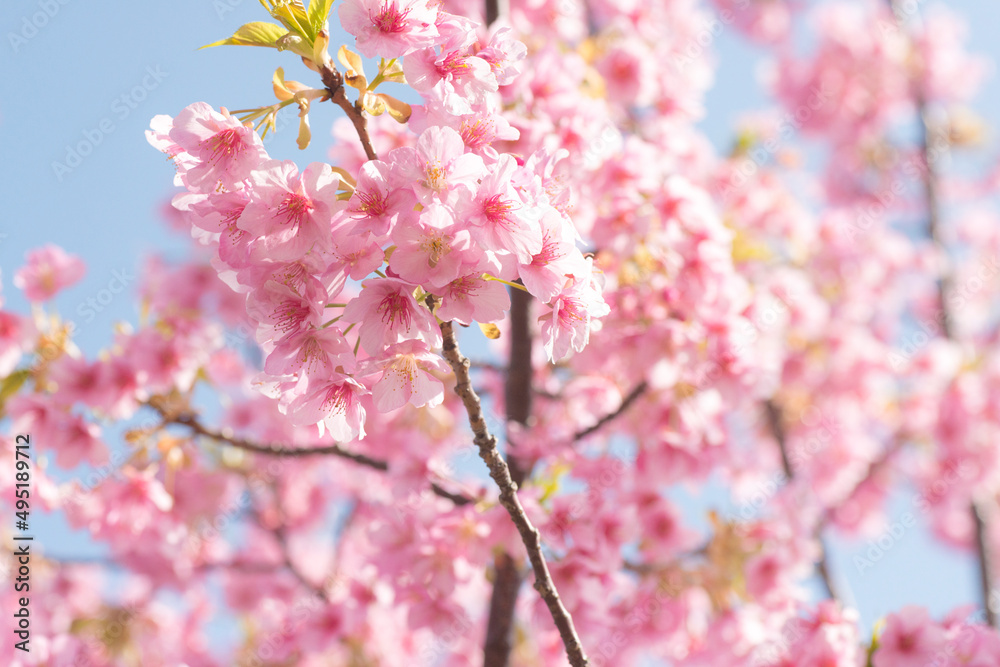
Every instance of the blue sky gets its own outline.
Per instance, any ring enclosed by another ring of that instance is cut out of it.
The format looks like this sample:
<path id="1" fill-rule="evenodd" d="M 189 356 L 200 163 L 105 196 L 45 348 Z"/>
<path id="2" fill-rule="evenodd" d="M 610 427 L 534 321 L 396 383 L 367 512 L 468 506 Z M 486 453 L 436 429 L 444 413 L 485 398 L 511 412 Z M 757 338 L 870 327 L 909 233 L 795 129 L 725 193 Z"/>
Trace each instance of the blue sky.
<path id="1" fill-rule="evenodd" d="M 180 259 L 188 242 L 166 230 L 158 213 L 171 194 L 173 169 L 164 156 L 147 145 L 143 133 L 154 114 L 174 115 L 190 102 L 205 101 L 217 107 L 245 108 L 273 102 L 270 79 L 276 65 L 285 66 L 288 77 L 312 80 L 294 56 L 261 49 L 226 47 L 198 51 L 199 46 L 225 37 L 243 23 L 264 18 L 256 0 L 176 0 L 150 3 L 132 2 L 87 3 L 80 0 L 39 0 L 3 3 L 0 69 L 0 192 L 6 213 L 0 228 L 0 263 L 6 307 L 26 313 L 27 305 L 10 282 L 28 249 L 53 241 L 84 258 L 89 268 L 85 280 L 56 299 L 60 312 L 77 323 L 78 342 L 90 355 L 110 342 L 113 323 L 119 320 L 136 321 L 136 306 L 126 290 L 89 317 L 86 304 L 107 289 L 112 280 L 135 275 L 144 255 L 153 251 Z M 868 545 L 837 545 L 833 550 L 833 570 L 849 583 L 866 624 L 907 602 L 926 604 L 936 616 L 961 603 L 976 601 L 976 574 L 969 557 L 933 544 L 919 521 L 873 569 L 860 574 L 851 559 Z M 716 85 L 705 100 L 709 113 L 701 126 L 720 150 L 728 150 L 740 111 L 768 105 L 754 79 L 760 55 L 729 28 L 715 42 L 720 64 Z M 1000 24 L 1000 2 L 961 0 L 948 4 L 971 19 L 971 51 L 998 58 L 995 27 Z M 296 150 L 291 128 L 267 142 L 272 156 L 305 162 L 325 159 L 329 124 L 338 112 L 329 106 L 311 115 L 315 143 L 305 152 Z M 1000 114 L 1000 85 L 990 76 L 977 109 L 995 126 Z M 42 541 L 61 553 L 87 547 L 50 523 Z M 690 514 L 701 516 L 704 503 L 718 501 L 716 490 L 690 502 Z M 908 495 L 894 501 L 889 517 L 896 522 L 910 508 Z"/>

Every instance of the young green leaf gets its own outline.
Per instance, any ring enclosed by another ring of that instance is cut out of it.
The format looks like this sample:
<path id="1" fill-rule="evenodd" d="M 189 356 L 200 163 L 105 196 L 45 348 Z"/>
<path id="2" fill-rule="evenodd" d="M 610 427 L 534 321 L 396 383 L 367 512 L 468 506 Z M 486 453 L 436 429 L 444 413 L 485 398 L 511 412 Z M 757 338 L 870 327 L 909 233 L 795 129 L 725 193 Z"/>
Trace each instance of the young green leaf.
<path id="1" fill-rule="evenodd" d="M 266 22 L 251 22 L 240 27 L 231 37 L 200 47 L 201 49 L 223 45 L 239 45 L 277 48 L 277 41 L 287 34 L 287 30 L 275 24 Z"/>

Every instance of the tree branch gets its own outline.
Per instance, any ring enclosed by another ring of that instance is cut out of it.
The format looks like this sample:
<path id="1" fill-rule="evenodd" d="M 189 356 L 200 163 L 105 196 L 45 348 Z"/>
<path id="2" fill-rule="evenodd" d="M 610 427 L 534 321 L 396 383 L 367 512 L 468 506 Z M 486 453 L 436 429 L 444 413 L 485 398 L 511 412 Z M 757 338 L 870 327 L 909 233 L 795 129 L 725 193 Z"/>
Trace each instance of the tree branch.
<path id="1" fill-rule="evenodd" d="M 779 448 L 784 472 L 788 480 L 794 479 L 794 470 L 791 464 L 787 444 L 787 437 L 781 408 L 772 400 L 765 401 L 765 408 L 770 429 Z M 828 553 L 822 535 L 822 521 L 817 524 L 816 538 L 819 545 L 820 555 L 815 566 L 817 575 L 823 584 L 827 595 L 831 599 L 840 601 L 844 599 L 833 582 L 831 571 L 828 560 Z"/>
<path id="2" fill-rule="evenodd" d="M 974 501 L 971 505 L 971 510 L 975 525 L 975 538 L 977 549 L 981 591 L 983 598 L 983 607 L 987 625 L 996 628 L 998 620 L 996 613 L 991 603 L 991 594 L 993 590 L 992 571 L 990 565 L 992 563 L 987 530 L 988 526 L 982 507 Z"/>
<path id="3" fill-rule="evenodd" d="M 195 415 L 189 414 L 182 414 L 173 416 L 165 415 L 165 423 L 170 423 L 186 426 L 195 433 L 230 445 L 240 449 L 263 455 L 283 457 L 303 457 L 320 455 L 340 457 L 370 468 L 386 472 L 389 468 L 388 462 L 348 450 L 338 444 L 324 445 L 313 447 L 292 447 L 284 445 L 269 445 L 259 444 L 211 430 L 202 425 Z"/>
<path id="4" fill-rule="evenodd" d="M 624 413 L 648 388 L 647 382 L 644 380 L 637 385 L 623 400 L 618 409 L 604 416 L 591 426 L 581 430 L 574 434 L 573 441 L 577 441 L 589 436 Z"/>
<path id="5" fill-rule="evenodd" d="M 530 315 L 532 296 L 520 290 L 511 288 L 511 299 L 508 366 L 505 370 L 505 395 L 506 415 L 508 423 L 528 424 L 532 409 L 532 387 L 533 383 L 532 344 Z M 490 602 L 486 636 L 484 644 L 484 667 L 508 667 L 511 651 L 516 605 L 523 577 L 518 561 L 506 552 L 500 552 L 494 559 L 495 576 Z M 513 483 L 519 487 L 530 473 L 518 460 L 513 449 L 513 442 L 508 428 L 507 437 L 507 461 Z"/>
<path id="6" fill-rule="evenodd" d="M 336 456 L 375 470 L 388 471 L 390 466 L 387 461 L 370 457 L 366 455 L 350 451 L 338 444 L 325 445 L 314 447 L 291 447 L 283 445 L 267 445 L 259 444 L 211 430 L 201 424 L 196 415 L 188 413 L 172 414 L 154 402 L 148 403 L 164 417 L 164 424 L 175 424 L 187 427 L 194 433 L 254 453 L 269 456 L 285 457 Z M 450 491 L 437 482 L 431 482 L 430 487 L 435 495 L 447 499 L 460 506 L 474 502 L 474 498 L 463 493 Z"/>
<path id="7" fill-rule="evenodd" d="M 935 156 L 930 146 L 930 125 L 925 91 L 922 82 L 913 80 L 913 98 L 921 124 L 921 149 L 924 165 L 924 195 L 927 218 L 927 234 L 932 243 L 941 247 L 941 210 L 938 192 L 938 176 L 935 163 Z M 995 586 L 989 542 L 989 526 L 986 521 L 988 512 L 974 497 L 969 508 L 975 527 L 975 544 L 979 566 L 981 597 L 987 623 L 991 627 L 998 628 L 998 617 L 989 602 Z M 949 262 L 939 275 L 937 295 L 942 334 L 946 339 L 954 339 L 953 325 L 947 309 L 947 296 L 953 281 Z M 895 0 L 888 0 L 889 7 L 896 17 L 900 16 Z"/>
<path id="8" fill-rule="evenodd" d="M 321 68 L 320 73 L 321 78 L 331 100 L 336 104 L 341 107 L 354 126 L 361 142 L 366 155 L 369 160 L 378 159 L 377 154 L 372 145 L 367 128 L 367 120 L 359 101 L 353 104 L 347 99 L 344 84 L 343 75 L 334 67 L 327 65 Z"/>
<path id="9" fill-rule="evenodd" d="M 440 323 L 443 338 L 442 355 L 453 369 L 457 381 L 455 392 L 463 402 L 480 456 L 487 466 L 491 477 L 499 488 L 499 502 L 506 510 L 517 528 L 528 554 L 535 577 L 534 586 L 545 603 L 559 632 L 572 667 L 583 667 L 589 664 L 574 626 L 571 616 L 563 604 L 550 574 L 541 548 L 540 535 L 526 514 L 516 492 L 517 486 L 511 477 L 510 470 L 499 452 L 495 436 L 490 433 L 484 418 L 480 401 L 472 386 L 469 369 L 469 361 L 461 354 L 451 321 Z M 428 305 L 433 307 L 434 297 L 428 297 Z"/>

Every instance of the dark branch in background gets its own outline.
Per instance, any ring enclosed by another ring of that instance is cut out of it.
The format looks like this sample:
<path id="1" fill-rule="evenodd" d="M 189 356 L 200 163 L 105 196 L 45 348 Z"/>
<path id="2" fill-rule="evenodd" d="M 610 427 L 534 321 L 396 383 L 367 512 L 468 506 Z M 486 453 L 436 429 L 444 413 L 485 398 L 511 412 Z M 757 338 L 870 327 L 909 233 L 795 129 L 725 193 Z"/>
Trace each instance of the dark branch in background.
<path id="1" fill-rule="evenodd" d="M 625 412 L 648 388 L 646 381 L 642 381 L 624 398 L 618 409 L 602 417 L 593 425 L 574 434 L 573 440 L 578 441 L 594 433 L 611 421 L 615 419 Z"/>
<path id="2" fill-rule="evenodd" d="M 483 415 L 481 403 L 471 383 L 469 361 L 461 354 L 451 321 L 440 324 L 443 339 L 442 354 L 454 371 L 456 378 L 455 392 L 463 402 L 480 456 L 487 466 L 491 477 L 499 488 L 499 502 L 508 512 L 522 539 L 535 575 L 534 587 L 542 598 L 548 608 L 565 647 L 570 664 L 574 667 L 584 667 L 589 664 L 569 613 L 563 604 L 551 577 L 542 551 L 539 532 L 532 524 L 518 498 L 516 485 L 511 477 L 510 470 L 498 450 L 496 438 L 490 432 Z M 428 304 L 433 310 L 434 298 L 428 296 Z"/>
<path id="3" fill-rule="evenodd" d="M 784 472 L 790 482 L 794 476 L 794 470 L 791 465 L 787 442 L 787 436 L 782 413 L 780 407 L 772 400 L 767 400 L 765 406 L 769 427 L 779 448 Z M 840 601 L 844 599 L 833 582 L 828 560 L 828 552 L 822 536 L 822 523 L 818 523 L 816 533 L 816 538 L 820 548 L 820 554 L 815 567 L 817 575 L 822 582 L 829 598 Z"/>
<path id="4" fill-rule="evenodd" d="M 506 0 L 486 0 L 485 4 L 486 8 L 485 23 L 486 27 L 492 25 L 498 18 L 506 13 Z"/>
<path id="5" fill-rule="evenodd" d="M 991 554 L 988 544 L 988 527 L 983 512 L 977 502 L 972 502 L 971 510 L 975 526 L 975 538 L 978 554 L 978 560 L 980 581 L 983 598 L 983 607 L 987 624 L 992 627 L 997 628 L 997 615 L 991 603 L 991 593 L 993 589 L 991 563 Z"/>
<path id="6" fill-rule="evenodd" d="M 930 144 L 930 125 L 925 97 L 922 90 L 917 90 L 914 96 L 922 127 L 921 146 L 924 162 L 924 189 L 928 235 L 931 241 L 943 251 L 941 232 L 941 216 L 938 192 L 938 177 Z M 970 504 L 970 513 L 975 526 L 975 544 L 978 561 L 982 604 L 987 624 L 994 629 L 998 627 L 996 614 L 990 603 L 991 594 L 994 589 L 994 579 L 992 569 L 992 556 L 989 538 L 988 512 L 974 497 Z M 954 339 L 953 324 L 947 308 L 947 295 L 950 291 L 953 280 L 949 261 L 939 277 L 937 295 L 942 335 L 949 340 Z"/>
<path id="7" fill-rule="evenodd" d="M 921 148 L 924 161 L 924 189 L 928 235 L 931 241 L 943 251 L 941 232 L 941 215 L 938 194 L 938 177 L 934 162 L 935 158 L 930 147 L 930 124 L 923 90 L 918 90 L 914 96 L 922 128 Z M 979 568 L 982 605 L 984 610 L 987 624 L 992 627 L 997 628 L 997 617 L 990 603 L 991 594 L 994 589 L 994 579 L 992 569 L 992 557 L 989 539 L 989 527 L 986 521 L 988 514 L 980 502 L 973 498 L 969 510 L 975 526 L 975 543 Z M 947 295 L 951 288 L 953 280 L 949 261 L 939 277 L 937 295 L 942 335 L 949 340 L 954 339 L 954 332 L 950 315 L 947 309 Z"/>
<path id="8" fill-rule="evenodd" d="M 338 444 L 326 445 L 314 447 L 290 447 L 282 445 L 263 445 L 210 430 L 202 425 L 194 414 L 181 414 L 179 415 L 164 415 L 165 423 L 181 425 L 190 429 L 195 433 L 230 445 L 240 449 L 263 455 L 283 457 L 301 457 L 321 455 L 340 457 L 370 468 L 386 472 L 389 468 L 387 461 L 372 458 L 366 455 L 349 451 Z"/>
<path id="9" fill-rule="evenodd" d="M 325 603 L 329 602 L 327 595 L 323 588 L 309 581 L 293 563 L 290 556 L 290 551 L 284 526 L 282 525 L 271 530 L 279 544 L 285 567 L 300 583 L 303 586 Z"/>
<path id="10" fill-rule="evenodd" d="M 935 156 L 930 146 L 931 123 L 929 119 L 926 96 L 922 82 L 913 81 L 913 98 L 921 124 L 921 149 L 924 165 L 924 195 L 927 219 L 927 231 L 930 241 L 943 251 L 941 232 L 942 217 L 938 192 L 938 176 L 935 163 Z M 973 498 L 970 504 L 970 513 L 975 526 L 975 544 L 979 568 L 982 604 L 987 624 L 995 629 L 999 626 L 997 616 L 990 603 L 991 594 L 995 590 L 989 534 L 988 513 L 982 503 Z M 947 339 L 954 339 L 953 325 L 947 309 L 947 296 L 953 282 L 950 261 L 939 277 L 937 295 L 942 334 Z M 890 10 L 896 17 L 900 17 L 895 0 L 888 0 Z"/>
<path id="11" fill-rule="evenodd" d="M 526 426 L 531 416 L 533 375 L 532 358 L 532 340 L 530 316 L 532 296 L 520 290 L 511 288 L 511 302 L 509 339 L 510 343 L 505 382 L 505 400 L 507 421 Z M 496 555 L 494 563 L 495 575 L 490 602 L 486 636 L 484 644 L 484 667 L 508 667 L 511 652 L 516 605 L 523 577 L 518 561 L 505 550 Z M 507 434 L 507 461 L 513 483 L 519 488 L 530 473 L 516 458 L 509 428 Z"/>
<path id="12" fill-rule="evenodd" d="M 149 404 L 163 416 L 165 425 L 174 424 L 187 427 L 194 433 L 243 450 L 262 455 L 282 457 L 336 456 L 369 468 L 385 472 L 389 470 L 388 462 L 348 450 L 338 444 L 326 445 L 314 447 L 290 447 L 282 445 L 263 445 L 214 431 L 201 424 L 196 415 L 188 413 L 172 414 L 154 401 Z M 475 498 L 462 493 L 449 491 L 437 482 L 431 482 L 430 487 L 435 495 L 449 500 L 459 506 L 474 502 Z"/>

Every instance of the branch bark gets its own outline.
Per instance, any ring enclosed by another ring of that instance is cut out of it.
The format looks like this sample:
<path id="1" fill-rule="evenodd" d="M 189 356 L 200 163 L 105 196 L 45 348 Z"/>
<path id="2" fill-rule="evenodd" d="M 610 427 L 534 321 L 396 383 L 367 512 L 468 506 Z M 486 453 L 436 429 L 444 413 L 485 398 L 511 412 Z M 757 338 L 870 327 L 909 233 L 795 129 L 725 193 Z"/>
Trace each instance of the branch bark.
<path id="1" fill-rule="evenodd" d="M 510 329 L 509 334 L 510 345 L 505 384 L 505 404 L 508 423 L 527 424 L 531 416 L 533 375 L 532 360 L 532 340 L 530 324 L 531 296 L 518 289 L 511 289 Z M 516 606 L 523 577 L 518 561 L 506 552 L 500 552 L 494 560 L 495 577 L 491 596 L 484 651 L 484 667 L 508 667 L 511 650 Z M 508 430 L 507 437 L 507 460 L 513 483 L 519 487 L 530 473 L 517 459 L 512 445 L 513 441 Z"/>
<path id="2" fill-rule="evenodd" d="M 195 415 L 188 413 L 175 415 L 167 413 L 163 408 L 151 403 L 151 407 L 157 410 L 164 417 L 164 424 L 175 424 L 187 427 L 194 433 L 253 453 L 269 456 L 285 457 L 336 456 L 375 470 L 388 471 L 390 466 L 387 461 L 350 451 L 338 444 L 326 445 L 314 447 L 290 447 L 283 445 L 266 445 L 227 435 L 204 426 Z M 430 482 L 430 488 L 435 495 L 449 500 L 459 507 L 474 502 L 474 498 L 463 493 L 450 491 L 437 482 Z"/>
<path id="3" fill-rule="evenodd" d="M 921 82 L 913 81 L 913 97 L 921 123 L 921 150 L 924 163 L 924 195 L 927 218 L 927 235 L 935 245 L 941 245 L 941 211 L 938 190 L 938 176 L 935 163 L 935 156 L 930 146 L 930 126 L 925 91 Z M 969 510 L 975 526 L 975 544 L 978 560 L 982 603 L 988 626 L 998 628 L 998 617 L 989 602 L 995 587 L 995 580 L 991 565 L 992 561 L 989 544 L 989 525 L 986 520 L 988 514 L 982 502 L 973 497 Z M 937 298 L 943 337 L 954 339 L 953 325 L 947 309 L 947 295 L 951 288 L 953 278 L 949 262 L 942 271 L 938 280 Z M 888 0 L 889 9 L 898 17 L 902 15 L 895 0 Z"/>
<path id="4" fill-rule="evenodd" d="M 443 338 L 442 355 L 453 369 L 457 381 L 455 392 L 463 402 L 480 456 L 487 466 L 491 477 L 499 488 L 499 502 L 507 511 L 515 525 L 527 551 L 535 577 L 534 587 L 545 603 L 559 632 L 572 667 L 583 667 L 589 664 L 571 617 L 562 602 L 548 569 L 541 547 L 540 535 L 526 514 L 516 492 L 517 486 L 511 476 L 509 467 L 499 452 L 495 436 L 491 434 L 484 418 L 480 401 L 472 386 L 469 368 L 471 363 L 460 352 L 451 321 L 440 324 Z M 433 297 L 428 297 L 429 305 L 433 307 Z"/>
<path id="5" fill-rule="evenodd" d="M 794 476 L 794 470 L 791 464 L 787 443 L 787 436 L 781 409 L 773 400 L 767 400 L 764 405 L 770 430 L 777 443 L 781 457 L 783 470 L 788 480 L 792 480 Z M 816 574 L 824 586 L 827 596 L 833 600 L 843 601 L 844 599 L 834 582 L 829 564 L 828 553 L 822 534 L 822 520 L 817 526 L 815 537 L 819 545 L 820 555 L 815 565 Z"/>
<path id="6" fill-rule="evenodd" d="M 602 417 L 593 425 L 574 434 L 573 440 L 577 441 L 589 436 L 597 431 L 605 425 L 618 417 L 628 410 L 630 406 L 644 394 L 648 387 L 646 381 L 642 381 L 624 398 L 618 409 Z"/>
<path id="7" fill-rule="evenodd" d="M 342 108 L 354 126 L 366 155 L 369 160 L 377 160 L 377 154 L 372 145 L 367 128 L 367 120 L 359 102 L 353 104 L 347 99 L 344 84 L 343 75 L 333 66 L 324 66 L 320 72 L 321 79 L 332 101 Z"/>

